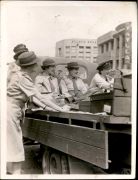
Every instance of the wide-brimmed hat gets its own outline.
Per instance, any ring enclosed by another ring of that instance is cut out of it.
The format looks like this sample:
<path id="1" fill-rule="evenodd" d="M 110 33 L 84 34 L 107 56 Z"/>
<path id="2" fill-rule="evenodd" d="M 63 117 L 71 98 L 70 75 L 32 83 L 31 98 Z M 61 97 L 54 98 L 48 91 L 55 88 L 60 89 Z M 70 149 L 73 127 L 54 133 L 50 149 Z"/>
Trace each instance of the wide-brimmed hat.
<path id="1" fill-rule="evenodd" d="M 71 69 L 79 69 L 79 64 L 76 62 L 71 62 L 67 63 L 67 64 L 66 68 Z"/>
<path id="2" fill-rule="evenodd" d="M 43 70 L 46 68 L 51 66 L 55 66 L 56 64 L 54 60 L 50 58 L 48 58 L 44 60 L 42 66 L 41 66 Z"/>
<path id="3" fill-rule="evenodd" d="M 97 70 L 102 71 L 100 70 L 108 69 L 112 67 L 112 60 L 108 60 L 108 61 L 100 63 L 97 68 Z"/>
<path id="4" fill-rule="evenodd" d="M 17 44 L 19 45 L 15 46 L 13 50 L 15 54 L 14 57 L 15 60 L 17 60 L 19 55 L 24 52 L 27 52 L 28 51 L 28 47 L 27 49 L 26 45 L 22 44 Z"/>
<path id="5" fill-rule="evenodd" d="M 25 52 L 20 55 L 19 54 L 18 60 L 19 58 L 19 66 L 24 67 L 30 66 L 36 64 L 37 63 L 39 59 L 32 50 L 31 52 Z"/>

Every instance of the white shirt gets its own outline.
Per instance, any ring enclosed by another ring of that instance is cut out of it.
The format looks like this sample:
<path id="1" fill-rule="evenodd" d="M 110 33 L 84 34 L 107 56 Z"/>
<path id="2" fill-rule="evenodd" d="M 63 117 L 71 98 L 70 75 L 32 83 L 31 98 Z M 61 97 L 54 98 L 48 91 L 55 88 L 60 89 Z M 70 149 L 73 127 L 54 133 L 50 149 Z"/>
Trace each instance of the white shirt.
<path id="1" fill-rule="evenodd" d="M 63 79 L 60 81 L 60 86 L 62 94 L 66 97 L 71 97 L 71 93 L 70 95 L 69 91 L 74 91 L 74 89 L 73 80 L 69 77 L 67 77 Z M 83 94 L 85 94 L 87 92 L 87 88 L 85 84 L 81 78 L 78 78 L 75 80 L 78 91 L 79 91 Z"/>
<path id="2" fill-rule="evenodd" d="M 41 74 L 37 76 L 35 80 L 35 84 L 40 93 L 55 93 L 59 94 L 59 87 L 57 78 L 53 77 L 50 77 L 50 76 L 43 73 L 41 73 Z M 51 85 L 50 83 L 51 80 Z"/>
<path id="3" fill-rule="evenodd" d="M 100 74 L 99 73 L 95 74 L 95 75 L 92 80 L 90 84 L 89 90 L 90 89 L 95 88 L 99 88 L 100 91 L 102 89 L 104 93 L 105 88 L 106 90 L 110 90 L 113 86 L 114 79 L 108 76 L 106 76 L 106 78 Z"/>
<path id="4" fill-rule="evenodd" d="M 20 72 L 21 67 L 20 69 L 20 65 L 19 67 L 15 62 L 11 62 L 8 66 L 7 79 L 7 83 L 9 84 L 12 76 L 13 74 L 18 72 L 19 70 Z"/>

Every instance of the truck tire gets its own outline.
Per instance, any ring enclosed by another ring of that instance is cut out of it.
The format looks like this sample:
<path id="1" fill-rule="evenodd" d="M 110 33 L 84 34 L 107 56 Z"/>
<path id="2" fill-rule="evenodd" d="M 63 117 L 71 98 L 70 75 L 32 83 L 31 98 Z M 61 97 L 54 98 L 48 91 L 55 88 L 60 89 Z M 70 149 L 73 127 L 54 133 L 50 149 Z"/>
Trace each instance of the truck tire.
<path id="1" fill-rule="evenodd" d="M 43 155 L 42 162 L 43 175 L 44 174 L 69 174 L 69 167 L 68 162 L 67 155 L 64 154 L 52 149 L 46 149 Z"/>
<path id="2" fill-rule="evenodd" d="M 50 162 L 49 164 L 50 160 L 50 152 L 48 148 L 46 148 L 43 154 L 42 161 L 42 166 L 43 174 L 50 174 Z"/>

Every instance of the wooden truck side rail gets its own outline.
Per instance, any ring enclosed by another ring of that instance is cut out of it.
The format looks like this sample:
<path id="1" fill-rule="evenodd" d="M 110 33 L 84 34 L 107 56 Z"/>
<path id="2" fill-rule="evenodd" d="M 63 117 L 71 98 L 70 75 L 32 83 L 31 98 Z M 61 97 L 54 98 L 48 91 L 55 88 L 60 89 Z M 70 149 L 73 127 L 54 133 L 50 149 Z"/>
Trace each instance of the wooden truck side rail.
<path id="1" fill-rule="evenodd" d="M 64 120 L 65 118 L 69 120 L 74 118 L 77 119 L 83 119 L 89 121 L 90 121 L 90 117 L 89 115 L 84 118 L 83 118 L 83 114 L 70 113 L 50 112 L 40 111 L 38 112 L 30 113 L 30 117 L 27 113 L 24 123 L 23 130 L 23 136 L 39 142 L 42 144 L 60 151 L 70 155 L 77 158 L 93 164 L 104 169 L 108 169 L 109 160 L 108 159 L 108 132 L 104 130 L 99 129 L 95 129 L 95 126 L 91 128 L 71 124 L 67 124 L 56 122 L 52 122 L 52 121 L 54 117 L 57 121 L 57 117 Z M 98 121 L 96 120 L 91 118 L 91 123 L 95 123 Z M 41 119 L 40 115 L 45 114 L 45 119 L 43 118 Z"/>
<path id="2" fill-rule="evenodd" d="M 108 142 L 110 138 L 108 136 L 115 138 L 116 135 L 123 138 L 131 135 L 131 124 L 129 118 L 127 117 L 118 118 L 110 115 L 96 115 L 91 113 L 81 112 L 69 112 L 65 113 L 61 112 L 53 112 L 41 110 L 34 112 L 27 110 L 23 128 L 23 136 L 31 139 L 37 141 L 42 144 L 82 160 L 90 163 L 99 167 L 103 169 L 108 169 L 110 160 L 109 153 L 109 148 L 111 140 Z M 122 139 L 120 142 L 121 143 Z"/>

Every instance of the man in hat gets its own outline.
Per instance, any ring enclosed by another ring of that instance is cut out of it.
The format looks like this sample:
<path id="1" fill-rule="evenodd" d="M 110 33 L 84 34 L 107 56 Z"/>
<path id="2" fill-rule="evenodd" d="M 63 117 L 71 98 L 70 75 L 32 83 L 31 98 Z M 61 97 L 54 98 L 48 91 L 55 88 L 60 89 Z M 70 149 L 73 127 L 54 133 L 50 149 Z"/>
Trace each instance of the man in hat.
<path id="1" fill-rule="evenodd" d="M 20 70 L 20 66 L 18 66 L 18 56 L 25 52 L 28 52 L 28 50 L 26 46 L 27 45 L 21 44 L 19 44 L 15 46 L 13 50 L 14 54 L 15 53 L 13 58 L 15 59 L 15 62 L 10 63 L 8 67 L 7 78 L 7 82 L 9 85 L 11 77 L 13 73 L 15 73 Z"/>
<path id="2" fill-rule="evenodd" d="M 98 72 L 99 73 L 96 73 L 92 80 L 90 84 L 89 91 L 93 92 L 91 93 L 94 94 L 108 92 L 110 92 L 111 89 L 112 91 L 114 80 L 110 75 L 109 77 L 109 71 L 111 70 L 112 66 L 112 60 L 108 60 L 110 61 L 103 62 L 99 64 L 97 68 Z"/>
<path id="3" fill-rule="evenodd" d="M 43 62 L 42 68 L 43 70 L 43 72 L 38 75 L 35 80 L 35 84 L 41 94 L 43 94 L 47 97 L 52 97 L 56 98 L 59 94 L 59 89 L 58 80 L 55 76 L 55 65 L 56 65 L 54 60 L 50 58 L 46 58 Z"/>
<path id="4" fill-rule="evenodd" d="M 87 88 L 85 84 L 82 79 L 78 76 L 79 66 L 77 62 L 71 62 L 69 63 L 68 63 L 66 68 L 68 69 L 69 73 L 69 75 L 65 78 L 60 81 L 60 88 L 63 95 L 71 101 L 74 99 L 74 100 L 78 98 L 82 95 L 86 93 L 87 92 Z"/>
<path id="5" fill-rule="evenodd" d="M 16 73 L 15 72 L 11 78 L 11 82 L 8 87 L 7 90 L 7 143 L 7 173 L 14 174 L 20 174 L 21 172 L 21 162 L 25 160 L 24 147 L 23 148 L 22 133 L 21 124 L 23 121 L 24 114 L 25 104 L 28 100 L 28 99 L 32 99 L 32 101 L 40 107 L 47 110 L 47 106 L 57 111 L 65 112 L 66 108 L 64 107 L 62 108 L 55 104 L 51 101 L 44 98 L 37 90 L 33 82 L 33 79 L 35 75 L 36 77 L 38 66 L 37 62 L 38 63 L 39 59 L 35 54 L 34 52 L 23 52 L 19 57 L 19 65 L 21 69 L 21 70 Z"/>

